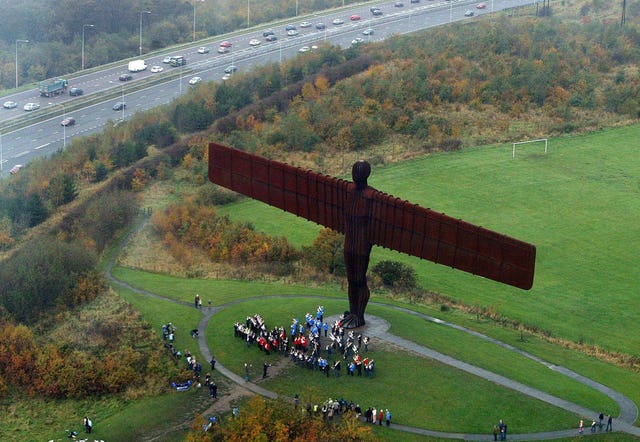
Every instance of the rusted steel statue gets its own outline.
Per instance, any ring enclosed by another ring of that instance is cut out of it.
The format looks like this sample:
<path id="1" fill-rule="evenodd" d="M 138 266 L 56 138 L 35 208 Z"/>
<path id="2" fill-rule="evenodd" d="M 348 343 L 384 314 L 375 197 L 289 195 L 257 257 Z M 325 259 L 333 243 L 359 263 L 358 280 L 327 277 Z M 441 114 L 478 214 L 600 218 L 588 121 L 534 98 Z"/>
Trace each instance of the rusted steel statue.
<path id="1" fill-rule="evenodd" d="M 365 325 L 364 313 L 370 296 L 366 275 L 372 245 L 378 245 L 527 290 L 532 287 L 535 264 L 535 246 L 521 241 L 410 203 L 369 187 L 367 181 L 371 171 L 370 164 L 362 160 L 355 163 L 352 170 L 353 182 L 336 178 L 295 167 L 211 142 L 209 146 L 209 178 L 212 182 L 335 230 L 345 235 L 344 253 L 347 272 L 350 310 L 342 324 L 349 329 Z"/>

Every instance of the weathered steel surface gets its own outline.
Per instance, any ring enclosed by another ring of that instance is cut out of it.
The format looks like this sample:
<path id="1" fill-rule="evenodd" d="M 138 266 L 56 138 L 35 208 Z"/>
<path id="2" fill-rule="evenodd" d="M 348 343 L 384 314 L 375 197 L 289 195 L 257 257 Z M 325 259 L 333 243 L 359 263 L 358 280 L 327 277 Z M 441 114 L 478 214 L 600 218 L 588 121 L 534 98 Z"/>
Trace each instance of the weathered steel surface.
<path id="1" fill-rule="evenodd" d="M 527 290 L 533 286 L 536 250 L 534 245 L 519 240 L 408 202 L 369 187 L 366 182 L 370 172 L 370 164 L 363 162 L 354 163 L 353 174 L 355 183 L 295 167 L 211 142 L 209 149 L 209 178 L 212 182 L 345 234 L 345 261 L 349 283 L 350 312 L 358 317 L 351 325 L 358 326 L 364 324 L 364 309 L 369 298 L 365 276 L 372 244 L 381 246 Z"/>
<path id="2" fill-rule="evenodd" d="M 408 202 L 368 187 L 367 198 L 371 200 L 369 238 L 372 243 L 524 289 L 530 289 L 533 283 L 536 250 L 534 245 L 516 239 Z M 356 187 L 350 182 L 288 165 L 213 143 L 209 153 L 209 179 L 215 183 L 345 234 L 345 211 L 349 196 Z"/>

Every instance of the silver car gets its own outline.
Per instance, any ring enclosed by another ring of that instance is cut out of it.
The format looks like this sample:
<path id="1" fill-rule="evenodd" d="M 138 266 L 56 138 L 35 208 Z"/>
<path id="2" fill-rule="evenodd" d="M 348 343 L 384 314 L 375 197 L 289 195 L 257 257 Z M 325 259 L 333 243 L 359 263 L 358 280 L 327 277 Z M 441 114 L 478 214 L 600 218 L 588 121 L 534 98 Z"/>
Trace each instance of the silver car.
<path id="1" fill-rule="evenodd" d="M 34 103 L 30 102 L 31 103 L 26 103 L 23 108 L 26 111 L 31 111 L 36 110 L 40 108 L 40 106 L 38 103 Z"/>

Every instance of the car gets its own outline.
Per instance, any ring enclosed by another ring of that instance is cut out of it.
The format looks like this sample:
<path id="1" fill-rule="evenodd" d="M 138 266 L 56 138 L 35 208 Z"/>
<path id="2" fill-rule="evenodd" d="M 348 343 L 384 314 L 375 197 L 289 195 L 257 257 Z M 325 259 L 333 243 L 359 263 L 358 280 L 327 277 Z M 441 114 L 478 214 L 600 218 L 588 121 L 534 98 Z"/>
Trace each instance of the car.
<path id="1" fill-rule="evenodd" d="M 410 0 L 411 3 L 420 3 L 420 0 Z"/>
<path id="2" fill-rule="evenodd" d="M 228 41 L 224 41 L 220 43 L 220 45 L 221 47 L 230 48 L 232 47 L 232 43 Z"/>
<path id="3" fill-rule="evenodd" d="M 125 73 L 126 74 L 121 74 L 119 77 L 119 81 L 129 81 L 133 79 L 133 77 L 131 74 Z"/>
<path id="4" fill-rule="evenodd" d="M 299 48 L 298 52 L 302 53 L 310 51 L 312 49 L 308 46 L 302 46 L 304 47 Z"/>
<path id="5" fill-rule="evenodd" d="M 404 3 L 401 1 L 397 1 L 394 3 L 394 7 L 401 8 L 399 7 L 404 7 Z"/>
<path id="6" fill-rule="evenodd" d="M 61 126 L 65 126 L 66 127 L 74 125 L 76 121 L 75 118 L 71 117 L 66 117 L 60 122 Z"/>
<path id="7" fill-rule="evenodd" d="M 221 54 L 228 53 L 230 51 L 229 47 L 225 47 L 221 46 L 217 49 L 217 52 Z"/>
<path id="8" fill-rule="evenodd" d="M 270 35 L 265 38 L 266 41 L 271 42 L 275 41 L 279 38 L 275 35 Z"/>
<path id="9" fill-rule="evenodd" d="M 210 50 L 209 48 L 205 46 L 202 46 L 197 49 L 197 53 L 202 54 L 207 54 L 211 51 Z"/>
<path id="10" fill-rule="evenodd" d="M 162 63 L 169 64 L 171 60 L 171 56 L 165 56 L 162 61 Z"/>
<path id="11" fill-rule="evenodd" d="M 231 65 L 226 68 L 225 68 L 224 72 L 228 74 L 230 74 L 236 72 L 238 68 L 235 65 Z"/>
<path id="12" fill-rule="evenodd" d="M 81 88 L 75 87 L 73 87 L 69 89 L 69 95 L 72 96 L 78 96 L 83 95 L 83 91 Z"/>
<path id="13" fill-rule="evenodd" d="M 119 111 L 125 109 L 127 105 L 126 106 L 126 102 L 116 102 L 112 107 L 113 110 L 115 111 Z"/>
<path id="14" fill-rule="evenodd" d="M 185 57 L 181 55 L 176 55 L 178 56 L 172 56 L 169 64 L 173 67 L 178 67 L 183 66 L 187 64 L 187 61 Z"/>
<path id="15" fill-rule="evenodd" d="M 7 101 L 3 103 L 3 107 L 7 109 L 12 109 L 17 107 L 17 103 L 13 101 Z"/>
<path id="16" fill-rule="evenodd" d="M 23 108 L 26 111 L 31 111 L 36 110 L 40 108 L 40 105 L 37 103 L 29 102 L 24 105 Z"/>
<path id="17" fill-rule="evenodd" d="M 340 18 L 335 18 L 332 22 L 333 25 L 340 25 L 344 24 L 344 20 L 343 20 Z"/>
<path id="18" fill-rule="evenodd" d="M 263 37 L 267 37 L 271 35 L 273 35 L 275 34 L 273 30 L 270 29 L 268 30 L 263 31 Z"/>
<path id="19" fill-rule="evenodd" d="M 163 71 L 164 69 L 163 67 L 158 65 L 155 65 L 150 68 L 150 72 L 154 73 L 158 73 Z"/>
<path id="20" fill-rule="evenodd" d="M 9 170 L 10 174 L 17 174 L 24 166 L 20 164 L 16 164 Z"/>
<path id="21" fill-rule="evenodd" d="M 252 39 L 249 41 L 249 45 L 252 46 L 257 46 L 261 44 L 261 41 L 257 39 Z"/>
<path id="22" fill-rule="evenodd" d="M 326 25 L 322 22 L 320 22 L 316 24 L 315 27 L 317 30 L 324 30 L 326 29 Z"/>
<path id="23" fill-rule="evenodd" d="M 474 16 L 474 11 L 472 10 L 466 10 L 464 14 L 465 17 L 469 17 Z"/>
<path id="24" fill-rule="evenodd" d="M 231 78 L 232 75 L 230 73 L 226 73 L 222 76 L 222 80 L 225 81 Z"/>
<path id="25" fill-rule="evenodd" d="M 292 30 L 288 30 L 287 33 L 288 36 L 295 36 L 299 35 L 299 32 L 297 30 L 293 29 Z"/>
<path id="26" fill-rule="evenodd" d="M 299 26 L 302 28 L 307 28 L 312 26 L 312 23 L 311 23 L 307 21 L 303 21 Z"/>
<path id="27" fill-rule="evenodd" d="M 287 24 L 289 25 L 286 25 L 285 29 L 286 31 L 295 30 L 297 29 L 295 25 L 291 24 Z"/>
<path id="28" fill-rule="evenodd" d="M 352 40 L 351 45 L 357 45 L 364 42 L 364 39 L 361 37 L 356 37 L 356 38 Z"/>
<path id="29" fill-rule="evenodd" d="M 373 16 L 379 16 L 383 15 L 383 13 L 381 9 L 375 8 L 371 11 Z"/>
<path id="30" fill-rule="evenodd" d="M 350 18 L 351 21 L 357 21 L 361 19 L 361 16 L 359 15 L 353 14 L 355 15 L 351 15 Z"/>
<path id="31" fill-rule="evenodd" d="M 198 76 L 194 76 L 187 82 L 191 85 L 195 85 L 201 82 L 202 80 L 202 78 Z"/>
<path id="32" fill-rule="evenodd" d="M 367 28 L 361 33 L 364 35 L 369 36 L 374 34 L 374 30 L 371 28 Z"/>
<path id="33" fill-rule="evenodd" d="M 487 6 L 485 2 L 480 2 L 482 3 L 478 3 L 476 6 L 477 9 L 486 9 Z"/>

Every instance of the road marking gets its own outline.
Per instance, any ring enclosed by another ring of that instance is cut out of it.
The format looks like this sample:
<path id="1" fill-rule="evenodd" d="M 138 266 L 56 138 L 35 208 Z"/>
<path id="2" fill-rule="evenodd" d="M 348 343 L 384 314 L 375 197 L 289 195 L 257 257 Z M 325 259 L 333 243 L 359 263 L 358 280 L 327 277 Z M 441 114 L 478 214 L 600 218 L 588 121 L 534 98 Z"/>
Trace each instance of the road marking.
<path id="1" fill-rule="evenodd" d="M 13 158 L 17 158 L 21 157 L 25 155 L 27 155 L 31 152 L 27 151 L 26 151 L 19 153 L 14 156 Z"/>
<path id="2" fill-rule="evenodd" d="M 34 150 L 38 150 L 50 145 L 52 143 L 45 143 L 45 144 L 35 147 Z"/>

